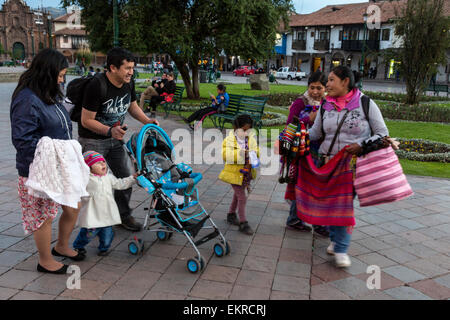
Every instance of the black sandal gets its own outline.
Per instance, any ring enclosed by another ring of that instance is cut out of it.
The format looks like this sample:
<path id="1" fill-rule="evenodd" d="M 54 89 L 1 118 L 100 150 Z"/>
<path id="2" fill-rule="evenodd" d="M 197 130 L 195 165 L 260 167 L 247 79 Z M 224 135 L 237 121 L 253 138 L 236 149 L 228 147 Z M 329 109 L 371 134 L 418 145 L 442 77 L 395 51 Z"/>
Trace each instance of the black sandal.
<path id="1" fill-rule="evenodd" d="M 43 267 L 38 263 L 37 267 L 37 271 L 39 272 L 53 274 L 66 274 L 69 266 L 68 265 L 64 265 L 59 269 L 55 271 L 50 271 Z"/>
<path id="2" fill-rule="evenodd" d="M 82 252 L 77 251 L 77 255 L 72 257 L 61 254 L 56 251 L 54 247 L 51 252 L 53 256 L 68 258 L 74 261 L 81 261 L 85 259 L 86 258 L 85 254 L 81 253 Z"/>

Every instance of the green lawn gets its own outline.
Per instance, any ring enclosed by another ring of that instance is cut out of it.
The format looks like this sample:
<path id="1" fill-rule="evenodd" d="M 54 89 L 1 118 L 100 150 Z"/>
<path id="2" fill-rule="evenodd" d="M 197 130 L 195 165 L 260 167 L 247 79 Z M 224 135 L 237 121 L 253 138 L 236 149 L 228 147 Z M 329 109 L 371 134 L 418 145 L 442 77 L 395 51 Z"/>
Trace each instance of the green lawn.
<path id="1" fill-rule="evenodd" d="M 392 121 L 388 120 L 386 123 L 388 127 L 389 131 L 391 137 L 412 138 L 416 138 L 442 142 L 450 144 L 450 125 L 446 124 L 432 123 L 418 122 L 414 122 Z"/>

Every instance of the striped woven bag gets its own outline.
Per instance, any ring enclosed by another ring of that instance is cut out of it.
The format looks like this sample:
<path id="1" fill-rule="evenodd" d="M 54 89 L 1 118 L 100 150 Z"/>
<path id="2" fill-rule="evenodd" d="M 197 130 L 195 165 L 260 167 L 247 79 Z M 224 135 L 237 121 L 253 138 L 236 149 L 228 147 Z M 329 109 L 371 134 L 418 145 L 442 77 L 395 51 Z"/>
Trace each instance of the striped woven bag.
<path id="1" fill-rule="evenodd" d="M 371 152 L 365 156 L 358 158 L 356 164 L 356 177 L 354 185 L 361 207 L 372 206 L 398 201 L 413 195 L 413 192 L 404 174 L 394 150 L 390 147 Z"/>

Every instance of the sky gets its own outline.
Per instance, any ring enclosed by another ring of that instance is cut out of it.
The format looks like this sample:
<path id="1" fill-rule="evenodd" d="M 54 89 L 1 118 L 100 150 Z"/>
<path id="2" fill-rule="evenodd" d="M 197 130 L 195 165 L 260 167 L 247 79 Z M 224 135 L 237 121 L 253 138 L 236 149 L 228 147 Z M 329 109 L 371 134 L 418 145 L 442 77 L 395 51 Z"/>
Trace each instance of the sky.
<path id="1" fill-rule="evenodd" d="M 316 11 L 328 5 L 337 4 L 359 3 L 364 2 L 368 2 L 368 0 L 292 0 L 295 7 L 295 10 L 297 13 L 306 14 Z M 25 0 L 28 5 L 33 8 L 40 6 L 42 1 L 44 7 L 58 7 L 60 3 L 60 0 Z"/>

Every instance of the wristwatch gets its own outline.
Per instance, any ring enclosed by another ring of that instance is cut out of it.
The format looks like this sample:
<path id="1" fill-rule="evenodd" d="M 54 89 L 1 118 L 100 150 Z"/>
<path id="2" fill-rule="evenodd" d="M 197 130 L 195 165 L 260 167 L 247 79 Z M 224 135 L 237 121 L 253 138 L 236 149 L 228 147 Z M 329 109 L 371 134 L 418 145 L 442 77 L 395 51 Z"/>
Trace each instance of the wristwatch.
<path id="1" fill-rule="evenodd" d="M 107 133 L 107 137 L 112 137 L 112 127 L 110 127 Z"/>

